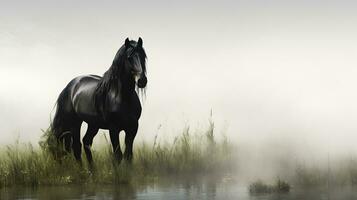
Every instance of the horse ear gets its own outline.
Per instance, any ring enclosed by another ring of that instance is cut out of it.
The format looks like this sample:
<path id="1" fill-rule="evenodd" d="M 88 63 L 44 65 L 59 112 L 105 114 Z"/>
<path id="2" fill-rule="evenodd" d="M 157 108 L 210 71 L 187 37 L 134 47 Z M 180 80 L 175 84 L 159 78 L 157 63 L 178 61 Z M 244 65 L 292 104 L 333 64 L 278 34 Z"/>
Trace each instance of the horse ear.
<path id="1" fill-rule="evenodd" d="M 139 37 L 137 45 L 138 47 L 142 47 L 143 41 L 141 37 Z"/>
<path id="2" fill-rule="evenodd" d="M 126 38 L 125 43 L 125 47 L 128 47 L 130 44 L 129 38 Z"/>

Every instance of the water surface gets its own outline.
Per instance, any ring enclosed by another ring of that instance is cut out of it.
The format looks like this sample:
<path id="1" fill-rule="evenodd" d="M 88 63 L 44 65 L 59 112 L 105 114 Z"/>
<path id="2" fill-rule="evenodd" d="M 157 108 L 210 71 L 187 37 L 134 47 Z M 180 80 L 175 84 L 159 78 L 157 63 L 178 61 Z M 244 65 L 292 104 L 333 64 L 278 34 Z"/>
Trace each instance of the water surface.
<path id="1" fill-rule="evenodd" d="M 0 190 L 0 199 L 52 199 L 50 200 L 70 199 L 74 200 L 76 199 L 97 200 L 106 199 L 147 200 L 155 200 L 159 199 L 168 200 L 188 200 L 186 199 L 199 200 L 203 199 L 212 200 L 272 200 L 326 200 L 330 199 L 341 200 L 348 200 L 357 199 L 357 190 L 353 188 L 338 188 L 327 190 L 320 189 L 320 190 L 293 189 L 290 193 L 284 194 L 249 195 L 246 186 L 234 183 L 223 183 L 207 182 L 199 183 L 195 183 L 170 183 L 133 186 L 129 184 L 116 185 L 94 186 L 66 186 L 40 187 L 34 188 L 22 187 L 4 188 Z"/>

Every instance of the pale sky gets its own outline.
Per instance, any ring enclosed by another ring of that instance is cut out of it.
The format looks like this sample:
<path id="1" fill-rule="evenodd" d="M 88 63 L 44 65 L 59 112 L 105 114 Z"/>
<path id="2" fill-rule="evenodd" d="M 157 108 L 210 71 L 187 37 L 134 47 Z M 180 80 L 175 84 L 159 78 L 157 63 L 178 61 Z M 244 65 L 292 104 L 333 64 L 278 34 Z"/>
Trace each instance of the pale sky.
<path id="1" fill-rule="evenodd" d="M 162 134 L 169 138 L 183 128 L 183 124 L 191 124 L 195 127 L 206 127 L 211 108 L 219 131 L 224 129 L 233 142 L 259 143 L 268 139 L 297 141 L 301 144 L 309 144 L 322 149 L 331 148 L 337 151 L 357 151 L 357 51 L 357 25 L 356 5 L 354 1 L 312 1 L 136 1 L 0 1 L 0 144 L 12 143 L 18 137 L 24 141 L 37 142 L 41 134 L 40 130 L 48 127 L 54 104 L 59 93 L 71 79 L 79 75 L 92 74 L 102 75 L 109 67 L 116 52 L 126 38 L 135 39 L 142 36 L 148 59 L 148 89 L 138 135 L 139 139 L 152 139 L 157 132 L 157 127 L 161 124 L 164 130 Z"/>

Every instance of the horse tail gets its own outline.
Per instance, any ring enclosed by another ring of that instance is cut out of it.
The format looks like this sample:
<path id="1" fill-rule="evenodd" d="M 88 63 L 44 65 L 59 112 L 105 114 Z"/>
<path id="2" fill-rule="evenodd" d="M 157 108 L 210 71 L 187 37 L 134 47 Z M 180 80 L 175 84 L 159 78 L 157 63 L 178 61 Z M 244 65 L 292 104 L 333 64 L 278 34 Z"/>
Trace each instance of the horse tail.
<path id="1" fill-rule="evenodd" d="M 56 102 L 56 111 L 53 120 L 51 124 L 51 128 L 52 132 L 57 138 L 58 139 L 60 139 L 61 135 L 63 134 L 64 128 L 63 126 L 65 122 L 65 100 L 68 98 L 66 98 L 68 95 L 66 89 L 66 87 L 60 94 Z"/>
<path id="2" fill-rule="evenodd" d="M 58 151 L 62 151 L 63 147 L 63 143 L 66 142 L 66 143 L 71 142 L 70 121 L 71 121 L 70 117 L 71 111 L 72 113 L 71 107 L 69 110 L 70 100 L 70 88 L 72 85 L 72 80 L 62 91 L 59 96 L 55 104 L 56 108 L 55 114 L 53 119 L 51 123 L 51 127 L 52 137 L 55 136 L 56 144 L 58 144 L 54 148 Z"/>

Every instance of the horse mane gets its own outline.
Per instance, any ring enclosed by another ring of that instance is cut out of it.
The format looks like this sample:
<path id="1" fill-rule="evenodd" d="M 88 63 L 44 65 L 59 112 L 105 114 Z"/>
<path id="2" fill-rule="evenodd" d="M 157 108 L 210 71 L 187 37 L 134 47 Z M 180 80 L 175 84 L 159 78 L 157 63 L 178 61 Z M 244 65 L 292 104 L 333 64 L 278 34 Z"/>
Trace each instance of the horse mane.
<path id="1" fill-rule="evenodd" d="M 143 47 L 142 47 L 139 49 L 138 50 L 140 58 L 140 60 L 143 72 L 142 70 L 142 72 L 144 75 L 145 77 L 147 72 L 146 64 L 147 56 Z M 144 88 L 138 88 L 137 86 L 137 90 L 139 95 L 141 94 L 142 100 L 144 100 L 144 96 L 146 96 L 146 87 Z"/>
<path id="2" fill-rule="evenodd" d="M 126 53 L 126 48 L 124 44 L 116 54 L 111 66 L 103 75 L 96 88 L 94 92 L 94 102 L 96 110 L 104 113 L 105 103 L 108 92 L 112 89 L 119 94 L 120 88 L 119 83 L 121 82 L 120 78 L 120 74 L 122 74 L 125 64 L 124 60 Z M 142 68 L 144 75 L 146 75 L 146 55 L 145 51 L 142 47 L 140 48 L 136 48 L 137 41 L 130 41 L 131 46 L 139 53 L 140 60 Z M 145 89 L 140 88 L 140 90 L 145 91 Z"/>

